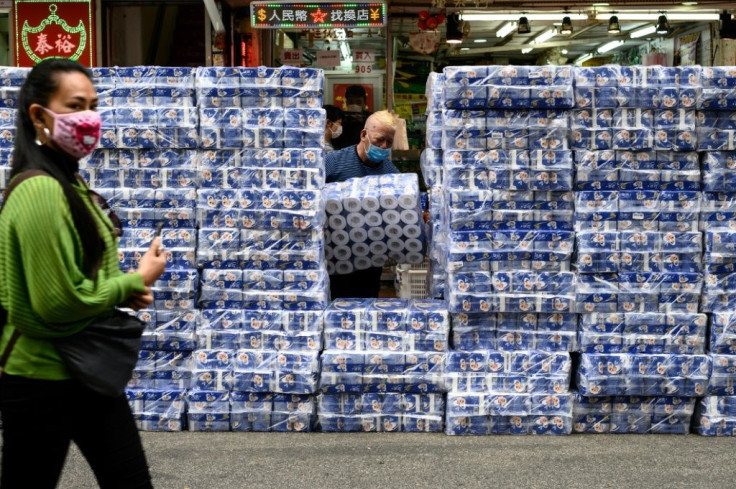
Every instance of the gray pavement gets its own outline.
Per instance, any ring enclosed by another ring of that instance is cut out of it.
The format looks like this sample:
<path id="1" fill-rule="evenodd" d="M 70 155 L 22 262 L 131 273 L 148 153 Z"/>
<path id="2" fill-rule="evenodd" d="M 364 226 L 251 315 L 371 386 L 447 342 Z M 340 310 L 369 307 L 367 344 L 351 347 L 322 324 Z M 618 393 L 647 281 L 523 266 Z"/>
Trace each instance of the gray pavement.
<path id="1" fill-rule="evenodd" d="M 329 489 L 428 488 L 552 488 L 556 489 L 639 488 L 736 488 L 736 438 L 712 438 L 693 435 L 614 435 L 453 437 L 440 434 L 401 434 L 379 433 L 333 434 L 261 433 L 142 433 L 156 489 L 320 488 Z M 78 451 L 74 449 L 70 454 L 59 488 L 80 489 L 96 487 L 92 474 Z"/>

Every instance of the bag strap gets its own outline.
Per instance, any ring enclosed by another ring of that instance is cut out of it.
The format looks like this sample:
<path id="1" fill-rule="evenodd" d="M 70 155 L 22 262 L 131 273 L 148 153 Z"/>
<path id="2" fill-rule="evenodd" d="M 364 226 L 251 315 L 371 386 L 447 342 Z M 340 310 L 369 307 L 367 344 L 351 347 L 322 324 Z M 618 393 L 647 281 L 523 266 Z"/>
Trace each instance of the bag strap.
<path id="1" fill-rule="evenodd" d="M 3 371 L 9 357 L 16 343 L 20 336 L 20 331 L 16 328 L 11 336 L 3 354 L 0 358 L 0 376 Z"/>
<path id="2" fill-rule="evenodd" d="M 33 170 L 27 170 L 15 176 L 11 181 L 9 187 L 5 190 L 4 197 L 4 202 L 7 202 L 7 200 L 12 191 L 21 183 L 29 178 L 37 176 L 50 176 L 46 171 L 31 169 Z M 4 207 L 4 203 L 1 209 L 0 207 L 0 213 Z"/>
<path id="3" fill-rule="evenodd" d="M 49 175 L 48 173 L 40 170 L 27 170 L 17 175 L 12 181 L 4 193 L 4 201 L 2 207 L 0 207 L 0 213 L 2 213 L 8 198 L 11 193 L 19 184 L 28 179 L 37 176 L 45 176 Z M 1 375 L 9 357 L 20 335 L 20 331 L 16 328 L 10 338 L 4 352 L 0 358 L 0 373 Z M 4 327 L 7 320 L 7 312 L 2 310 L 3 321 L 0 325 L 0 330 Z M 1 304 L 0 309 L 2 309 Z"/>

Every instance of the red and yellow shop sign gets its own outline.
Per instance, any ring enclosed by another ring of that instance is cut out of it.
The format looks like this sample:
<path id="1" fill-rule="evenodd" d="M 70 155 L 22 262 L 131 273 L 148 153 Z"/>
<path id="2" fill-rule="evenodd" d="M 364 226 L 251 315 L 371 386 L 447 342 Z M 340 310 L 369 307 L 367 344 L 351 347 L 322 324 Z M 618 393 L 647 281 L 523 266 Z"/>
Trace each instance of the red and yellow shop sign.
<path id="1" fill-rule="evenodd" d="M 386 4 L 382 2 L 368 3 L 281 3 L 262 1 L 253 1 L 251 5 L 251 24 L 253 28 L 265 29 L 288 28 L 329 28 L 352 27 L 383 27 L 386 23 Z"/>
<path id="2" fill-rule="evenodd" d="M 94 1 L 66 0 L 47 1 L 33 0 L 14 0 L 13 17 L 15 53 L 15 65 L 29 67 L 49 58 L 65 58 L 73 60 L 90 67 L 95 65 L 94 36 Z"/>

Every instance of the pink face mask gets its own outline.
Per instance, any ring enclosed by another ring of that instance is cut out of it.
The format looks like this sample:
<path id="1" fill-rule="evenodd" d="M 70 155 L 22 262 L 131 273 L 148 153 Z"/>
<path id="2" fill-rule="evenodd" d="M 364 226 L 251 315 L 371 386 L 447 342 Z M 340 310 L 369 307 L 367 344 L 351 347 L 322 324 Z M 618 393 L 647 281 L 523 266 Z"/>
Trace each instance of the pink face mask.
<path id="1" fill-rule="evenodd" d="M 100 138 L 101 130 L 101 117 L 98 112 L 90 110 L 62 114 L 58 114 L 46 108 L 43 108 L 45 112 L 54 118 L 54 126 L 50 138 L 62 151 L 75 158 L 82 158 L 90 154 L 96 148 Z"/>

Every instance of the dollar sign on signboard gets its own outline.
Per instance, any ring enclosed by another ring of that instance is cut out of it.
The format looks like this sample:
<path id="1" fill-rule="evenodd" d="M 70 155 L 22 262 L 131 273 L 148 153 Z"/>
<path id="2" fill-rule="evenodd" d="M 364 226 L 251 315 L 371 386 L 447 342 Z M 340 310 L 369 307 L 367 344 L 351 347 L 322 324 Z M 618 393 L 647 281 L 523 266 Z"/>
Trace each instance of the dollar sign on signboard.
<path id="1" fill-rule="evenodd" d="M 266 15 L 266 11 L 263 9 L 259 9 L 257 13 L 257 14 L 259 21 L 265 21 L 267 16 Z"/>

